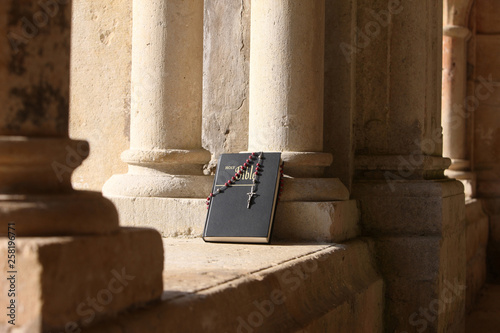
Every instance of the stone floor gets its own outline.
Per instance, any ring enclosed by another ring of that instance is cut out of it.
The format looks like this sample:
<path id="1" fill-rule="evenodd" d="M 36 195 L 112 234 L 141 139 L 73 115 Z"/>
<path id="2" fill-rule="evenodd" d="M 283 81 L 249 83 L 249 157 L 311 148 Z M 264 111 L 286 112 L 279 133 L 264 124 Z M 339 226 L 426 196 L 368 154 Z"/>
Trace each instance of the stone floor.
<path id="1" fill-rule="evenodd" d="M 475 333 L 479 332 L 484 333 L 496 333 L 500 332 L 500 284 L 487 284 L 483 289 L 471 313 L 467 316 L 466 323 L 466 333 Z"/>

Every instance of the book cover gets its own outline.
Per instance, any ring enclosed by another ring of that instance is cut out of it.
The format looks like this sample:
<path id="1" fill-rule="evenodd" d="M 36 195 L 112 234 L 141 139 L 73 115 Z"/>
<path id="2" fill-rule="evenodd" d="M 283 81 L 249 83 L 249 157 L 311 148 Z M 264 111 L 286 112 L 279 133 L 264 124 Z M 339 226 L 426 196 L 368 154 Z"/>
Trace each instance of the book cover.
<path id="1" fill-rule="evenodd" d="M 207 199 L 208 211 L 203 236 L 204 241 L 223 242 L 268 243 L 270 240 L 275 210 L 279 190 L 281 170 L 281 153 L 257 152 L 258 153 L 222 154 L 219 159 L 212 191 Z"/>

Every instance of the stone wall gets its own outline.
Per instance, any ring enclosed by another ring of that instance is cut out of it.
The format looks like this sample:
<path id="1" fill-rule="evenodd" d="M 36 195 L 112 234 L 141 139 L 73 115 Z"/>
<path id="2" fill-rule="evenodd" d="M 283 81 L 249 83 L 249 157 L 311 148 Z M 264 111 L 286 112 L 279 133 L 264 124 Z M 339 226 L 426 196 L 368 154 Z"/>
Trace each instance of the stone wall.
<path id="1" fill-rule="evenodd" d="M 89 141 L 91 148 L 90 157 L 73 173 L 72 183 L 75 188 L 100 191 L 104 182 L 114 174 L 126 172 L 128 166 L 120 160 L 120 154 L 129 147 L 130 93 L 132 6 L 132 0 L 95 1 L 89 0 L 74 0 L 73 5 L 73 23 L 71 67 L 70 135 L 75 138 L 82 138 Z"/>

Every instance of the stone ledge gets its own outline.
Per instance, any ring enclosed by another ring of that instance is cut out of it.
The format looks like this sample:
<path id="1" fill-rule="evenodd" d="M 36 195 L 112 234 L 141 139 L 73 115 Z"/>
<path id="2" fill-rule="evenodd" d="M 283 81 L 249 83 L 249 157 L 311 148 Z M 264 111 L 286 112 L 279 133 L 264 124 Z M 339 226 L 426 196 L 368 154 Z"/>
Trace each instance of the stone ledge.
<path id="1" fill-rule="evenodd" d="M 116 318 L 92 328 L 89 332 L 137 333 L 142 332 L 273 332 L 294 331 L 327 325 L 327 332 L 339 331 L 347 323 L 352 323 L 351 330 L 360 332 L 370 326 L 370 332 L 383 332 L 383 283 L 377 271 L 372 255 L 371 242 L 366 240 L 354 240 L 341 245 L 329 244 L 291 244 L 259 245 L 203 243 L 201 239 L 165 239 L 165 262 L 163 303 Z M 343 318 L 339 322 L 333 318 Z"/>
<path id="2" fill-rule="evenodd" d="M 78 328 L 98 321 L 100 317 L 113 315 L 134 305 L 140 305 L 159 298 L 163 289 L 161 275 L 163 266 L 162 245 L 160 236 L 155 230 L 143 229 L 122 228 L 119 232 L 111 235 L 70 237 L 20 238 L 16 239 L 16 298 L 17 310 L 15 327 L 27 332 L 57 332 L 74 331 Z M 8 304 L 7 293 L 9 286 L 7 279 L 0 279 L 0 304 Z M 7 255 L 7 243 L 5 238 L 0 244 L 0 254 L 4 259 Z M 4 326 L 10 318 L 4 315 L 0 320 L 0 331 L 6 331 L 11 325 Z M 6 260 L 2 260 L 0 266 L 3 272 L 9 271 Z"/>

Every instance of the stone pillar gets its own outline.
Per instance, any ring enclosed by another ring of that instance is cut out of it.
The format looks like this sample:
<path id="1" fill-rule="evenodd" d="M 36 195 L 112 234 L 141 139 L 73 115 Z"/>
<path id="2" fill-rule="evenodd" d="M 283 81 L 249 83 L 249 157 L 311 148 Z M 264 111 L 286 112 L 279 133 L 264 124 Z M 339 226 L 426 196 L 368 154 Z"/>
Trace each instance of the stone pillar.
<path id="1" fill-rule="evenodd" d="M 454 25 L 453 15 L 448 22 L 444 22 L 443 33 L 443 53 L 442 110 L 443 144 L 443 156 L 451 158 L 452 163 L 445 175 L 461 180 L 465 187 L 465 192 L 468 197 L 475 196 L 475 177 L 471 170 L 471 163 L 470 152 L 472 143 L 468 136 L 468 122 L 472 120 L 471 114 L 466 111 L 467 68 L 467 43 L 471 33 L 467 27 L 458 25 Z"/>
<path id="2" fill-rule="evenodd" d="M 462 183 L 444 177 L 444 170 L 450 165 L 450 160 L 442 157 L 442 143 L 440 107 L 442 56 L 442 1 L 427 0 L 419 1 L 382 1 L 374 5 L 373 1 L 361 0 L 358 4 L 358 36 L 365 38 L 359 39 L 354 59 L 357 68 L 355 130 L 356 141 L 355 174 L 352 196 L 360 201 L 362 229 L 365 235 L 374 239 L 380 268 L 386 283 L 386 332 L 425 332 L 463 331 L 465 306 L 465 203 Z"/>
<path id="3" fill-rule="evenodd" d="M 283 151 L 288 174 L 301 177 L 322 175 L 323 168 L 331 164 L 332 158 L 330 154 L 323 153 L 323 109 L 325 6 L 324 0 L 314 1 L 254 1 L 251 8 L 250 95 L 249 136 L 249 150 Z"/>
<path id="4" fill-rule="evenodd" d="M 148 302 L 159 297 L 162 292 L 162 274 L 163 262 L 161 238 L 156 231 L 144 229 L 119 229 L 117 211 L 111 202 L 98 193 L 73 191 L 70 180 L 72 171 L 87 157 L 89 150 L 87 142 L 68 138 L 69 71 L 71 26 L 71 1 L 4 0 L 0 4 L 0 49 L 0 101 L 3 107 L 0 117 L 0 236 L 0 254 L 4 259 L 0 261 L 0 269 L 11 279 L 2 278 L 0 284 L 0 303 L 10 306 L 9 313 L 15 316 L 3 316 L 0 320 L 0 332 L 14 327 L 26 332 L 61 331 L 91 325 L 95 318 L 81 306 L 90 298 L 101 299 L 98 316 L 113 315 L 129 307 Z M 117 275 L 126 283 L 109 287 Z M 138 248 L 130 244 L 141 244 Z"/>
<path id="5" fill-rule="evenodd" d="M 142 225 L 146 223 L 157 228 L 165 235 L 201 233 L 206 212 L 201 200 L 191 200 L 195 198 L 205 198 L 210 191 L 213 179 L 203 175 L 203 165 L 210 160 L 210 153 L 201 148 L 201 119 L 203 47 L 203 1 L 191 0 L 156 0 L 152 1 L 134 0 L 133 5 L 132 72 L 132 97 L 130 135 L 130 149 L 122 153 L 122 160 L 130 166 L 128 173 L 111 177 L 103 188 L 103 193 L 116 204 L 122 221 L 130 225 Z"/>
<path id="6" fill-rule="evenodd" d="M 0 207 L 2 214 L 0 234 L 5 235 L 7 222 L 16 221 L 17 236 L 27 236 L 101 234 L 116 232 L 118 228 L 118 220 L 114 206 L 97 192 L 75 192 L 71 186 L 71 174 L 89 154 L 89 147 L 86 141 L 68 139 L 70 33 L 71 11 L 67 1 L 60 1 L 46 11 L 34 1 L 23 0 L 19 5 L 17 1 L 3 1 L 0 10 L 3 19 L 0 32 L 5 37 L 0 55 L 0 97 L 3 107 L 0 117 L 0 192 L 2 196 Z M 8 11 L 19 6 L 31 15 L 25 16 L 21 10 Z M 56 17 L 57 21 L 50 16 L 57 11 Z"/>
<path id="7" fill-rule="evenodd" d="M 355 236 L 357 232 L 357 216 L 355 203 L 349 200 L 349 191 L 337 178 L 321 178 L 324 174 L 324 169 L 332 163 L 332 155 L 323 152 L 323 110 L 324 70 L 325 0 L 293 0 L 277 1 L 253 0 L 251 7 L 251 33 L 249 99 L 249 127 L 248 150 L 253 151 L 281 151 L 285 166 L 285 188 L 277 212 L 274 233 L 277 238 L 326 241 L 338 241 L 337 229 L 349 230 L 341 239 Z"/>

